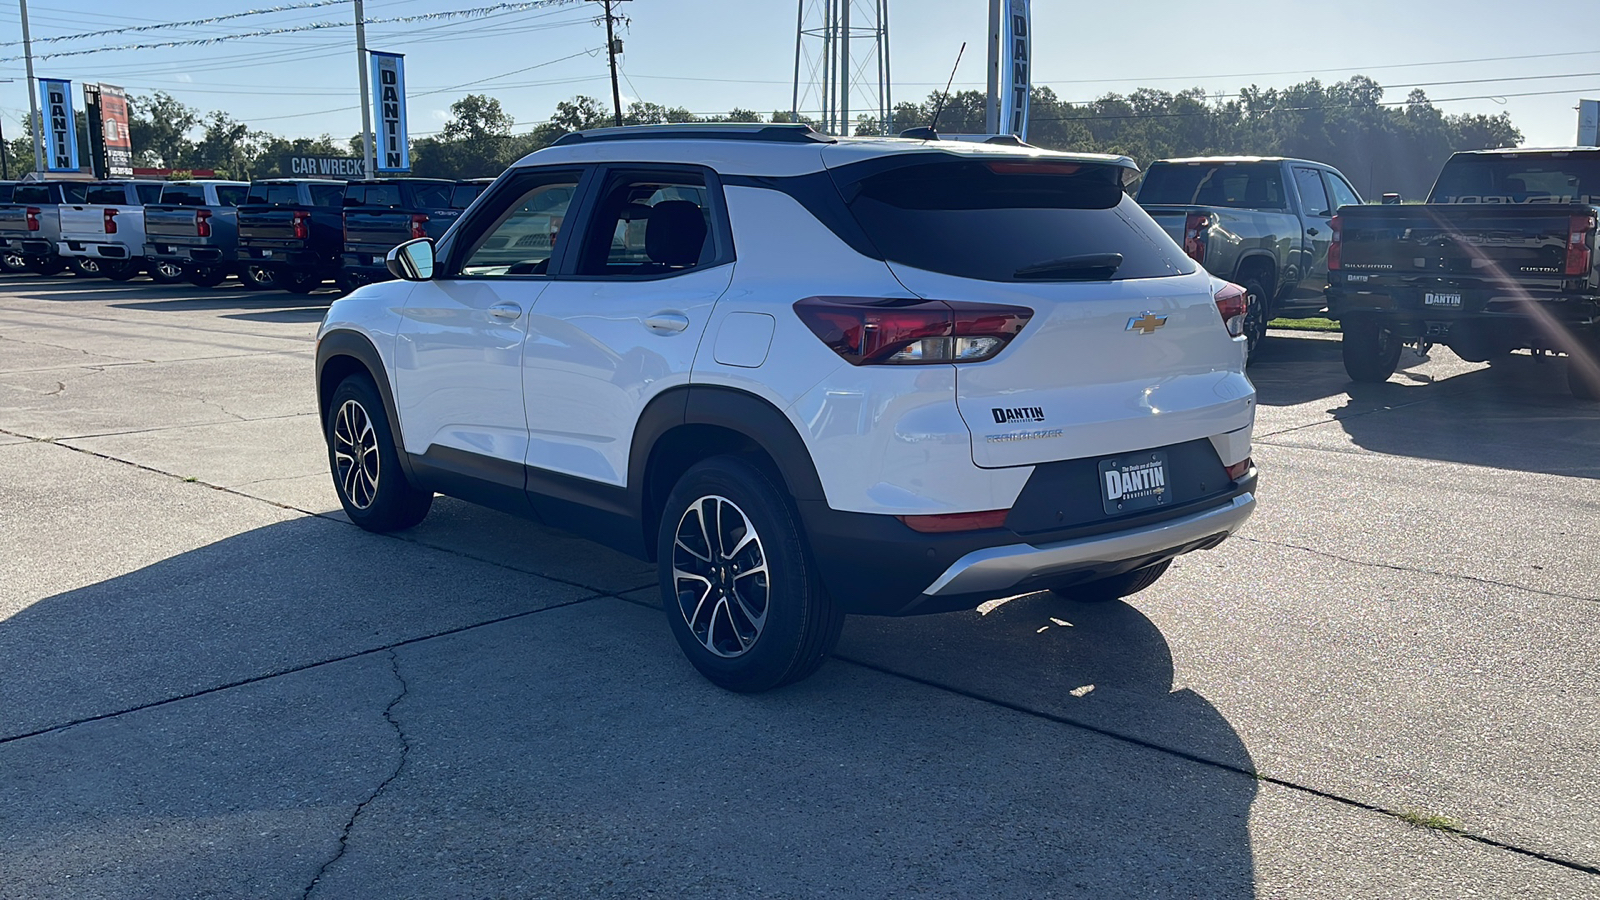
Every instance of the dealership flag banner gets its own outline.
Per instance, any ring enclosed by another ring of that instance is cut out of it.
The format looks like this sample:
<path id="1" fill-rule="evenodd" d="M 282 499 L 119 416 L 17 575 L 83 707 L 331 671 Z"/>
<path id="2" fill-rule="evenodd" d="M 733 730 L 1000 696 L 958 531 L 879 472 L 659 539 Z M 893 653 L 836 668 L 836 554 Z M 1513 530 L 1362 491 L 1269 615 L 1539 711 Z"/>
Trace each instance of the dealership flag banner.
<path id="1" fill-rule="evenodd" d="M 376 172 L 409 172 L 410 168 L 405 97 L 403 55 L 369 50 L 371 60 L 371 78 L 374 106 L 378 112 L 376 134 Z"/>
<path id="2" fill-rule="evenodd" d="M 100 132 L 104 154 L 107 174 L 112 177 L 133 177 L 133 158 L 129 122 L 129 109 L 124 89 L 118 86 L 101 84 L 99 92 Z"/>
<path id="3" fill-rule="evenodd" d="M 1030 103 L 1031 79 L 1031 45 L 1029 0 L 1005 0 L 1001 30 L 999 118 L 1001 133 L 1026 137 Z"/>
<path id="4" fill-rule="evenodd" d="M 40 79 L 40 86 L 45 132 L 45 159 L 47 171 L 56 172 L 79 171 L 79 156 L 74 109 L 69 80 Z"/>

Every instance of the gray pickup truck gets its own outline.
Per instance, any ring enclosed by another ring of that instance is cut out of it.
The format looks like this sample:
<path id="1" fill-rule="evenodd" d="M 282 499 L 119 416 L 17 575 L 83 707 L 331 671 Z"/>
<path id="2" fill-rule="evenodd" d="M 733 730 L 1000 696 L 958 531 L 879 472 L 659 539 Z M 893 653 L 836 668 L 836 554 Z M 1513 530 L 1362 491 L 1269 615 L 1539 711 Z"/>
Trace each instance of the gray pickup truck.
<path id="1" fill-rule="evenodd" d="M 1177 241 L 1187 254 L 1214 275 L 1242 285 L 1250 297 L 1246 329 L 1253 352 L 1270 318 L 1296 318 L 1319 315 L 1326 305 L 1328 247 L 1333 236 L 1330 220 L 1339 206 L 1361 204 L 1361 197 L 1338 170 L 1324 164 L 1298 159 L 1254 157 L 1213 157 L 1155 161 L 1147 169 L 1137 196 L 1138 203 Z"/>
<path id="2" fill-rule="evenodd" d="M 0 251 L 15 265 L 41 275 L 52 275 L 62 270 L 67 262 L 57 253 L 57 243 L 61 238 L 60 207 L 64 204 L 83 203 L 86 185 L 81 181 L 20 182 L 14 187 L 10 203 L 0 207 Z"/>
<path id="3" fill-rule="evenodd" d="M 164 184 L 158 202 L 145 208 L 145 255 L 151 262 L 152 273 L 161 272 L 159 280 L 182 279 L 204 287 L 219 285 L 236 266 L 238 259 L 238 231 L 237 208 L 244 201 L 249 190 L 249 183 L 226 181 L 187 181 Z"/>

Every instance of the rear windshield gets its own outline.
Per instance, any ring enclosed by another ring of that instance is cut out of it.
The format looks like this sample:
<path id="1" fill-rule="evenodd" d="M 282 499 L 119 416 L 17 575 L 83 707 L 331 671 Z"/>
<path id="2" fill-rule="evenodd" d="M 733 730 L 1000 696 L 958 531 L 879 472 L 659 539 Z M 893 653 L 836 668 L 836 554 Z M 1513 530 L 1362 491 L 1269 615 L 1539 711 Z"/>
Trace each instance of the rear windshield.
<path id="1" fill-rule="evenodd" d="M 206 206 L 204 186 L 189 184 L 169 184 L 162 188 L 159 203 L 166 205 L 191 206 Z"/>
<path id="2" fill-rule="evenodd" d="M 255 205 L 290 206 L 300 204 L 298 184 L 253 183 L 249 188 L 246 203 Z"/>
<path id="3" fill-rule="evenodd" d="M 992 162 L 945 161 L 904 165 L 846 183 L 850 166 L 836 171 L 849 209 L 869 239 L 887 260 L 934 272 L 988 281 L 1093 280 L 1157 277 L 1194 272 L 1196 267 L 1122 188 L 1122 168 L 1108 165 L 999 159 Z M 1122 258 L 1112 265 L 1103 261 L 1116 254 Z"/>
<path id="4" fill-rule="evenodd" d="M 401 183 L 370 184 L 353 183 L 346 188 L 343 200 L 344 207 L 391 208 L 443 208 L 449 206 L 449 194 L 452 184 L 424 182 L 415 184 Z"/>
<path id="5" fill-rule="evenodd" d="M 1143 205 L 1194 205 L 1231 208 L 1262 209 L 1288 209 L 1280 165 L 1264 163 L 1188 164 L 1160 164 L 1152 164 L 1146 173 L 1138 194 L 1138 202 Z"/>
<path id="6" fill-rule="evenodd" d="M 450 207 L 457 209 L 465 209 L 480 195 L 488 184 L 456 184 L 453 189 L 450 200 Z"/>
<path id="7" fill-rule="evenodd" d="M 127 203 L 125 188 L 121 185 L 91 185 L 87 187 L 84 202 L 88 204 L 111 205 L 121 205 Z"/>
<path id="8" fill-rule="evenodd" d="M 422 183 L 405 186 L 407 192 L 410 196 L 410 204 L 413 208 L 432 209 L 441 209 L 450 207 L 450 199 L 453 185 L 446 183 Z"/>
<path id="9" fill-rule="evenodd" d="M 16 186 L 11 184 L 0 184 L 0 203 L 8 203 L 12 202 L 12 196 Z"/>
<path id="10" fill-rule="evenodd" d="M 1510 204 L 1577 203 L 1593 204 L 1600 201 L 1600 156 L 1543 157 L 1518 155 L 1503 157 L 1473 155 L 1453 158 L 1443 168 L 1428 202 L 1435 203 L 1491 203 Z"/>

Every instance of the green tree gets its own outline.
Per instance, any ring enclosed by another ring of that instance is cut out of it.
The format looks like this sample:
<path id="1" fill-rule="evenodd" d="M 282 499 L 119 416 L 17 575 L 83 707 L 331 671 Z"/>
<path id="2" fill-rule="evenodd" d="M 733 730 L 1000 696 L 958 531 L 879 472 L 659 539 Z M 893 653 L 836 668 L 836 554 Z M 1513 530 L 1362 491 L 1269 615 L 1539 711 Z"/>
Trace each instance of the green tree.
<path id="1" fill-rule="evenodd" d="M 129 129 L 136 165 L 159 167 L 180 167 L 191 166 L 195 146 L 188 136 L 201 122 L 199 111 L 184 104 L 165 92 L 159 91 L 151 95 L 129 97 L 130 116 Z"/>

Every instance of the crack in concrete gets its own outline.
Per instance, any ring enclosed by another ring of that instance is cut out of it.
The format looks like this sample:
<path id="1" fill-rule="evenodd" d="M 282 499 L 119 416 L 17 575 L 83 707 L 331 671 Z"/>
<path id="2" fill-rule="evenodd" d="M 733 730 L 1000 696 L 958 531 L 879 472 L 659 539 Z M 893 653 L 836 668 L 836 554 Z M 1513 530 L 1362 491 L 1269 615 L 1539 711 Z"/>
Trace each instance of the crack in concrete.
<path id="1" fill-rule="evenodd" d="M 400 745 L 400 752 L 394 768 L 354 810 L 345 824 L 339 837 L 338 848 L 332 857 L 323 863 L 304 890 L 301 900 L 309 900 L 327 871 L 341 859 L 348 847 L 348 841 L 357 821 L 368 806 L 377 800 L 392 782 L 397 779 L 404 769 L 410 751 L 410 742 L 401 724 L 393 715 L 393 710 L 409 694 L 409 685 L 400 671 L 398 656 L 392 648 L 387 651 L 393 675 L 400 686 L 400 691 L 383 709 L 383 716 L 394 731 Z"/>

